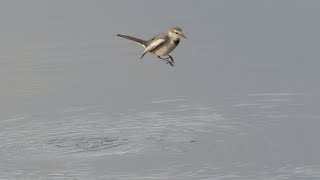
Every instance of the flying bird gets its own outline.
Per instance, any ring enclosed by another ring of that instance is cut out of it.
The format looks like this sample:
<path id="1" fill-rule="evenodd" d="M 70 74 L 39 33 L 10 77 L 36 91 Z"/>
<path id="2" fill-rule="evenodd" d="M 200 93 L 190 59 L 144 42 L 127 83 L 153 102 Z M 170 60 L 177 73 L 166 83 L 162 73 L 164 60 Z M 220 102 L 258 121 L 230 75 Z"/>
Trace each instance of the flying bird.
<path id="1" fill-rule="evenodd" d="M 126 35 L 121 34 L 117 34 L 117 36 L 134 42 L 137 43 L 145 48 L 140 58 L 141 60 L 144 56 L 146 54 L 149 52 L 156 55 L 159 59 L 161 59 L 165 61 L 172 66 L 174 66 L 174 61 L 173 57 L 169 54 L 178 46 L 181 37 L 186 38 L 181 29 L 182 28 L 176 27 L 171 27 L 170 29 L 155 36 L 146 41 L 141 39 Z M 163 56 L 169 56 L 165 58 Z"/>

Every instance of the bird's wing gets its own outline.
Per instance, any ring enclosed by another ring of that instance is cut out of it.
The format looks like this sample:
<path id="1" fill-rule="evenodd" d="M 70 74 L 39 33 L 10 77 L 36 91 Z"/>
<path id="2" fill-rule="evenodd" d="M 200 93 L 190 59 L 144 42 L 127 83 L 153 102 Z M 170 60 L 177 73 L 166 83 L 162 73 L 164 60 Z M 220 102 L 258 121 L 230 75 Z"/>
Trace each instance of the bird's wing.
<path id="1" fill-rule="evenodd" d="M 165 39 L 159 39 L 157 40 L 156 40 L 153 42 L 148 46 L 146 48 L 143 52 L 143 53 L 140 59 L 147 53 L 153 50 L 158 47 L 165 42 Z"/>
<path id="2" fill-rule="evenodd" d="M 146 47 L 146 41 L 140 39 L 130 36 L 121 34 L 117 34 L 117 36 L 125 39 L 130 40 L 144 47 L 145 49 Z"/>

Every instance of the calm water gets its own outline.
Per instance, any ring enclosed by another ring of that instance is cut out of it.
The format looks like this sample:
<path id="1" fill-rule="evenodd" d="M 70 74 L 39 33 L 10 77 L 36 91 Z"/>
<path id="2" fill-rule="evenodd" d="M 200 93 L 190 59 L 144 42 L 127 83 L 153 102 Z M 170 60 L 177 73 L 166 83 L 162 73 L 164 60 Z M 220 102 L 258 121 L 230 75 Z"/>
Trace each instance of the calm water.
<path id="1" fill-rule="evenodd" d="M 24 2 L 0 1 L 0 86 L 0 179 L 202 179 L 237 180 L 320 179 L 320 108 L 319 57 L 320 5 L 318 1 L 224 1 L 151 2 L 147 1 L 28 1 Z M 151 55 L 146 55 L 143 60 L 139 60 L 142 50 L 140 46 L 117 38 L 115 34 L 122 33 L 146 39 L 174 25 L 180 26 L 187 37 L 172 54 L 176 63 L 174 69 Z"/>

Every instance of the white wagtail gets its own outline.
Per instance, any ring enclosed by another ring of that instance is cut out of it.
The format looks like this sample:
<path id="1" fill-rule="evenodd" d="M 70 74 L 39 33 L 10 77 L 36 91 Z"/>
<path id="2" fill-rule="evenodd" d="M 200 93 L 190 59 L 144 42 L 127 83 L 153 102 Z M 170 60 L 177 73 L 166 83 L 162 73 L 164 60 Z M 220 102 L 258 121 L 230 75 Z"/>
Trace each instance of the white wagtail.
<path id="1" fill-rule="evenodd" d="M 174 66 L 174 62 L 173 58 L 168 54 L 173 51 L 179 43 L 181 37 L 186 38 L 183 33 L 181 29 L 178 27 L 172 27 L 167 31 L 159 34 L 153 37 L 146 41 L 133 37 L 125 35 L 119 34 L 117 34 L 117 36 L 130 40 L 137 43 L 145 48 L 140 59 L 143 58 L 144 55 L 149 52 L 154 54 L 159 58 L 165 61 L 171 65 L 172 66 Z M 169 56 L 166 58 L 164 58 L 160 56 Z"/>

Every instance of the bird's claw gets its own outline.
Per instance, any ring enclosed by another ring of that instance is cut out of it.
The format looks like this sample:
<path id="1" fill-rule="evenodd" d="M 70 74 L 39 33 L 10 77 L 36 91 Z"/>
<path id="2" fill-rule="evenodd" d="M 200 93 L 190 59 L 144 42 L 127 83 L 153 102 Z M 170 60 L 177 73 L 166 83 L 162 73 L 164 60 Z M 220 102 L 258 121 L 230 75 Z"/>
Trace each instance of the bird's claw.
<path id="1" fill-rule="evenodd" d="M 161 56 L 157 56 L 158 58 L 163 60 L 166 61 L 166 64 L 171 64 L 169 65 L 174 66 L 174 62 L 172 56 L 171 58 L 170 54 L 168 58 L 162 58 Z M 170 57 L 171 61 L 167 59 L 169 59 Z"/>
<path id="2" fill-rule="evenodd" d="M 170 64 L 173 68 L 174 65 L 173 62 L 169 61 L 167 61 L 166 64 Z"/>

